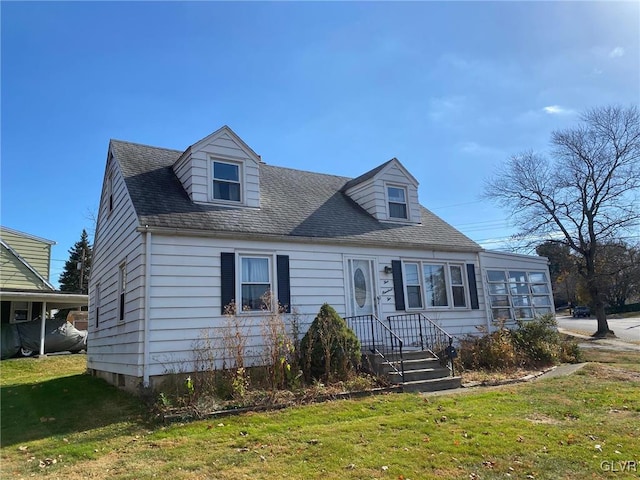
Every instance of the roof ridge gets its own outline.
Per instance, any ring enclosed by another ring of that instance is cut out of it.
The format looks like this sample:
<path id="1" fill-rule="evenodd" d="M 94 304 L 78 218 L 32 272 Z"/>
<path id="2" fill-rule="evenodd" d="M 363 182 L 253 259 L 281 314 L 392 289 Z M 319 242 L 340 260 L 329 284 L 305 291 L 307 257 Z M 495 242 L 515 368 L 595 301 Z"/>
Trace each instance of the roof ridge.
<path id="1" fill-rule="evenodd" d="M 346 177 L 344 176 L 312 171 L 308 170 L 304 170 L 295 168 L 279 166 L 266 163 L 262 162 L 261 167 L 268 167 L 276 169 L 287 170 L 294 172 L 306 173 L 313 175 L 321 175 L 327 177 L 331 177 L 346 181 L 350 180 L 350 177 Z"/>
<path id="2" fill-rule="evenodd" d="M 135 142 L 128 141 L 117 139 L 112 138 L 111 137 L 110 142 L 115 142 L 123 144 L 127 144 L 132 145 L 156 149 L 182 153 L 185 151 L 181 150 L 164 147 L 160 147 L 152 145 Z"/>

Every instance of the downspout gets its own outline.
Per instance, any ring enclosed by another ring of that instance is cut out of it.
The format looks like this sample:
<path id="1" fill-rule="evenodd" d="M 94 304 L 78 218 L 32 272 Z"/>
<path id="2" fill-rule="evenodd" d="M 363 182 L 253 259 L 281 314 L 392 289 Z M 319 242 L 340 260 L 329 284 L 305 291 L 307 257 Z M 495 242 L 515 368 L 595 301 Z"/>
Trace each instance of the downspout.
<path id="1" fill-rule="evenodd" d="M 144 303 L 144 324 L 143 328 L 144 332 L 143 347 L 143 387 L 147 388 L 150 384 L 149 379 L 149 362 L 150 354 L 149 350 L 150 310 L 150 301 L 151 265 L 151 233 L 147 227 L 145 238 L 146 243 L 145 248 L 145 284 Z"/>
<path id="2" fill-rule="evenodd" d="M 44 355 L 45 351 L 46 319 L 46 301 L 42 302 L 41 318 L 41 322 L 40 343 L 40 348 L 39 355 L 42 356 Z"/>

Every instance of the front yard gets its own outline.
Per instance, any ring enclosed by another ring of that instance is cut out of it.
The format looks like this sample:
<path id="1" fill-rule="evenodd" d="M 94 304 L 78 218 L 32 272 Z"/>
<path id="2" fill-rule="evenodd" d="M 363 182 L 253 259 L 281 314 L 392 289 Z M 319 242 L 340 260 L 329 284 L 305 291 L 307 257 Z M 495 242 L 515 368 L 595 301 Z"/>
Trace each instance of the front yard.
<path id="1" fill-rule="evenodd" d="M 156 424 L 139 401 L 84 373 L 84 355 L 2 361 L 1 389 L 1 478 L 97 478 L 133 479 L 162 478 L 183 479 L 294 478 L 360 479 L 364 478 L 405 479 L 445 478 L 476 479 L 508 478 L 541 479 L 638 478 L 640 466 L 640 353 L 587 352 L 587 359 L 594 362 L 572 376 L 436 396 L 412 394 L 391 394 L 354 400 L 342 400 L 266 413 L 257 413 L 168 425 Z"/>

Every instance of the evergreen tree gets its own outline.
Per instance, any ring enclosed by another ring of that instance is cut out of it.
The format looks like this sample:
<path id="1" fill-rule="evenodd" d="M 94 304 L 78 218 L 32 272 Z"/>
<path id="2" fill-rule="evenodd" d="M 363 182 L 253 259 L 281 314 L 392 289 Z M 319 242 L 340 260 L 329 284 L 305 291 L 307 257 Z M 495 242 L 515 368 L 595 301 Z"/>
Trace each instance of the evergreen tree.
<path id="1" fill-rule="evenodd" d="M 89 243 L 87 231 L 83 229 L 80 240 L 69 250 L 69 259 L 65 263 L 64 269 L 59 278 L 60 291 L 88 294 L 88 283 L 92 262 L 92 247 Z"/>

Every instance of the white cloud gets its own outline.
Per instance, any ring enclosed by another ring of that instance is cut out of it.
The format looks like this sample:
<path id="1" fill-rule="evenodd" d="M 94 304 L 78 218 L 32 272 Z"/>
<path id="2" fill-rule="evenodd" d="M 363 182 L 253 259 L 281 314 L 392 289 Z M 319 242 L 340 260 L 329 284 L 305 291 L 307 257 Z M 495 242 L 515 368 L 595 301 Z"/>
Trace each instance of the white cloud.
<path id="1" fill-rule="evenodd" d="M 466 102 L 464 96 L 446 96 L 442 97 L 434 97 L 429 99 L 428 116 L 434 121 L 449 119 L 457 115 L 464 109 Z"/>
<path id="2" fill-rule="evenodd" d="M 568 115 L 574 113 L 572 109 L 567 109 L 558 105 L 549 105 L 551 106 L 546 106 L 542 109 L 546 114 L 553 115 Z"/>
<path id="3" fill-rule="evenodd" d="M 505 156 L 505 153 L 499 149 L 484 145 L 478 143 L 473 141 L 469 141 L 458 144 L 458 148 L 460 152 L 471 155 L 492 156 L 497 156 L 501 157 Z"/>
<path id="4" fill-rule="evenodd" d="M 617 46 L 609 53 L 609 57 L 611 58 L 615 58 L 622 57 L 625 53 L 625 52 L 624 48 Z"/>

